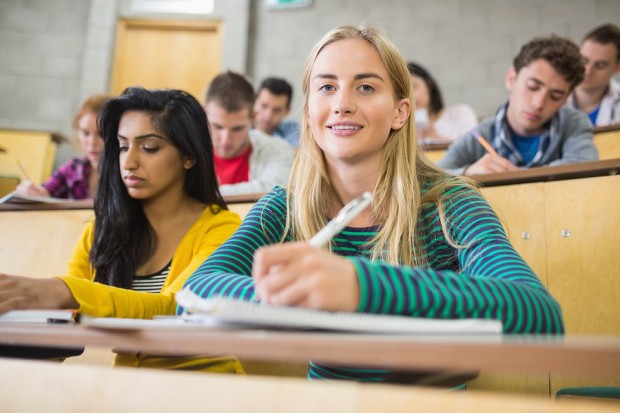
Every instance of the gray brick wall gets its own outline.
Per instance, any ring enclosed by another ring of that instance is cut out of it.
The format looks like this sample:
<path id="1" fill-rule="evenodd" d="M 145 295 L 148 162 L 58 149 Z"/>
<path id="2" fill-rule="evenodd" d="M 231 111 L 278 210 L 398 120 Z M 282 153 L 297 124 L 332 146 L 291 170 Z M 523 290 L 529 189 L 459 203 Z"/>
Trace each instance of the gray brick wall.
<path id="1" fill-rule="evenodd" d="M 578 42 L 587 31 L 597 25 L 608 22 L 620 23 L 620 1 L 614 0 L 408 0 L 314 0 L 311 6 L 303 9 L 267 10 L 259 4 L 254 5 L 255 16 L 250 46 L 252 47 L 252 77 L 259 80 L 268 75 L 282 76 L 294 84 L 296 89 L 293 105 L 296 117 L 301 111 L 300 79 L 305 58 L 313 44 L 329 29 L 339 24 L 358 24 L 365 21 L 384 28 L 406 57 L 426 66 L 437 79 L 447 104 L 463 102 L 471 104 L 479 115 L 492 114 L 507 95 L 504 86 L 504 77 L 513 57 L 521 45 L 535 35 L 557 34 L 569 37 Z"/>
<path id="2" fill-rule="evenodd" d="M 448 104 L 463 102 L 471 104 L 479 115 L 491 114 L 505 98 L 504 75 L 520 45 L 534 36 L 552 33 L 567 36 L 577 41 L 593 26 L 606 22 L 620 22 L 620 0 L 381 0 L 314 0 L 309 8 L 267 11 L 260 0 L 216 0 L 215 14 L 207 18 L 223 20 L 223 68 L 244 72 L 257 82 L 269 75 L 283 76 L 295 86 L 296 92 L 293 103 L 293 115 L 299 117 L 301 110 L 300 79 L 306 57 L 312 46 L 326 31 L 340 24 L 357 24 L 364 21 L 383 27 L 406 57 L 427 66 L 438 80 Z M 72 115 L 83 98 L 93 93 L 104 92 L 108 89 L 116 22 L 119 17 L 164 18 L 169 16 L 127 15 L 128 0 L 0 0 L 0 127 L 52 130 L 70 135 Z M 63 162 L 74 151 L 70 146 L 60 149 L 57 163 Z"/>

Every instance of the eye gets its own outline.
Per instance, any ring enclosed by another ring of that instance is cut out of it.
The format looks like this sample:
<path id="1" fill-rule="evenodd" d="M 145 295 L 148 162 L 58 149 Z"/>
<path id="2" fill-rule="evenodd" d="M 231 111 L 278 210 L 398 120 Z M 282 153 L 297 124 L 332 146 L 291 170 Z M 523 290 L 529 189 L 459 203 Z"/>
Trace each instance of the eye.
<path id="1" fill-rule="evenodd" d="M 359 86 L 359 88 L 360 90 L 365 93 L 369 93 L 375 90 L 373 86 L 366 84 Z"/>
<path id="2" fill-rule="evenodd" d="M 336 89 L 332 86 L 334 85 L 327 84 L 320 86 L 319 90 L 323 91 L 328 92 L 334 91 Z"/>
<path id="3" fill-rule="evenodd" d="M 154 153 L 158 151 L 160 149 L 159 146 L 153 145 L 144 145 L 143 148 L 144 151 L 148 153 Z"/>

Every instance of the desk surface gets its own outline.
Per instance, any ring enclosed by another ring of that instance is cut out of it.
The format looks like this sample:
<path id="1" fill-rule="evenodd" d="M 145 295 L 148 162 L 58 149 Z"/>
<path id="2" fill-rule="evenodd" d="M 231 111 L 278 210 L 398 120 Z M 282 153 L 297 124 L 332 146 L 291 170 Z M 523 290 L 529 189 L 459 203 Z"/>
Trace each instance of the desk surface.
<path id="1" fill-rule="evenodd" d="M 522 373 L 545 373 L 550 371 L 567 375 L 620 377 L 620 337 L 495 336 L 477 337 L 452 336 L 448 337 L 371 335 L 367 334 L 345 334 L 314 332 L 274 331 L 243 329 L 233 330 L 188 328 L 169 328 L 122 330 L 97 329 L 81 325 L 34 325 L 0 324 L 0 343 L 51 346 L 97 346 L 132 352 L 142 351 L 158 354 L 229 354 L 248 359 L 294 362 L 312 361 L 345 365 L 379 367 L 394 369 L 481 370 Z"/>
<path id="2" fill-rule="evenodd" d="M 88 200 L 81 200 L 52 203 L 8 203 L 0 204 L 0 211 L 45 210 L 65 210 L 88 209 L 93 209 L 93 199 Z M 252 193 L 248 194 L 228 195 L 223 197 L 227 204 L 255 203 L 264 193 Z"/>
<path id="3" fill-rule="evenodd" d="M 495 173 L 469 176 L 473 179 L 478 182 L 483 186 L 496 186 L 526 183 L 585 178 L 600 176 L 615 175 L 620 172 L 620 159 L 609 159 L 607 160 L 578 163 L 566 165 L 533 168 L 510 172 Z"/>

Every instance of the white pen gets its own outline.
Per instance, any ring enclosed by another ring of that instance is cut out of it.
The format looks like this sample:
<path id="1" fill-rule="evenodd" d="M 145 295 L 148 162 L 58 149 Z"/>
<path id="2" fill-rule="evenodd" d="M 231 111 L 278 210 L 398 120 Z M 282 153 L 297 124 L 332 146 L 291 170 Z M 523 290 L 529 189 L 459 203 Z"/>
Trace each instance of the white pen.
<path id="1" fill-rule="evenodd" d="M 372 202 L 372 194 L 369 192 L 364 192 L 362 195 L 354 199 L 345 205 L 332 220 L 309 240 L 309 244 L 315 247 L 321 247 L 325 245 L 349 223 L 365 209 Z"/>

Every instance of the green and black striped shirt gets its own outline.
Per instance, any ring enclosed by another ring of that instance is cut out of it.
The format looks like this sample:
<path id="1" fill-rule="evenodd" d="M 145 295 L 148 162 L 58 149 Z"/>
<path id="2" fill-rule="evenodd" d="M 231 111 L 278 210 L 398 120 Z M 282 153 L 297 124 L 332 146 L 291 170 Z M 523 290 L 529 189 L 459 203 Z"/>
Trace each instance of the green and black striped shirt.
<path id="1" fill-rule="evenodd" d="M 561 334 L 564 330 L 560 307 L 529 267 L 512 247 L 499 220 L 484 198 L 478 192 L 463 186 L 457 186 L 444 193 L 445 216 L 450 236 L 459 248 L 455 248 L 448 243 L 442 230 L 436 205 L 427 205 L 421 212 L 419 219 L 419 232 L 428 263 L 427 267 L 411 267 L 390 265 L 382 261 L 371 261 L 368 242 L 378 231 L 380 227 L 360 228 L 347 227 L 333 239 L 332 247 L 335 253 L 349 258 L 356 266 L 360 288 L 360 302 L 358 312 L 390 314 L 435 318 L 477 318 L 498 319 L 502 321 L 504 333 L 530 333 Z M 251 210 L 236 233 L 207 259 L 186 282 L 185 286 L 201 296 L 225 295 L 248 300 L 256 298 L 251 271 L 254 252 L 260 247 L 279 242 L 284 231 L 286 210 L 286 191 L 277 186 L 273 191 L 261 198 Z M 378 369 L 356 369 L 310 364 L 309 378 L 390 381 L 391 372 Z"/>

